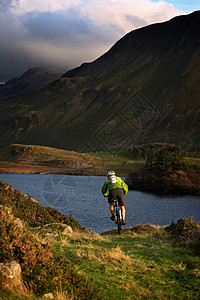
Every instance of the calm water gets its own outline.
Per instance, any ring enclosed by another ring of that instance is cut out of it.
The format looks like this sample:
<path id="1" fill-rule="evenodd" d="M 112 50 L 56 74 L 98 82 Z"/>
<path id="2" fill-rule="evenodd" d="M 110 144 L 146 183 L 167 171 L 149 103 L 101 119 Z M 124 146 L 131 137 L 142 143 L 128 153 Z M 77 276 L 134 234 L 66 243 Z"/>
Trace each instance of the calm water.
<path id="1" fill-rule="evenodd" d="M 81 225 L 95 232 L 101 232 L 115 228 L 116 225 L 110 219 L 109 207 L 106 199 L 101 193 L 101 188 L 106 178 L 100 176 L 96 177 L 57 175 L 44 175 L 32 174 L 28 175 L 10 174 L 0 174 L 0 179 L 13 184 L 13 187 L 24 193 L 28 193 L 38 200 L 39 203 L 45 206 L 50 206 L 56 208 L 66 215 L 71 214 L 75 220 L 79 221 Z M 132 227 L 138 224 L 145 224 L 149 223 L 157 225 L 169 225 L 172 221 L 176 221 L 180 218 L 188 218 L 193 217 L 193 221 L 200 221 L 200 198 L 187 196 L 183 197 L 171 197 L 161 196 L 130 190 L 126 197 L 126 227 Z"/>

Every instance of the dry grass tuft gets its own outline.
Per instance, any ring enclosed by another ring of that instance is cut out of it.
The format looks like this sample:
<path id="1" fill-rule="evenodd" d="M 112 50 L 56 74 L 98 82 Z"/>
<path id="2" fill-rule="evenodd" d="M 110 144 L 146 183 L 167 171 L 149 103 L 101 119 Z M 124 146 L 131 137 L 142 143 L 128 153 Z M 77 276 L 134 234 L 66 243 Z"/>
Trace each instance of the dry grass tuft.
<path id="1" fill-rule="evenodd" d="M 116 264 L 116 261 L 120 263 L 124 262 L 125 263 L 129 265 L 133 264 L 132 263 L 132 259 L 122 251 L 120 246 L 118 245 L 117 247 L 113 248 L 110 250 L 106 251 L 106 253 L 104 253 L 104 259 L 108 260 L 109 261 L 115 262 Z"/>
<path id="2" fill-rule="evenodd" d="M 59 290 L 60 291 L 56 291 L 54 294 L 56 300 L 74 300 L 75 298 L 75 297 L 72 292 L 71 292 L 69 295 L 67 291 Z"/>

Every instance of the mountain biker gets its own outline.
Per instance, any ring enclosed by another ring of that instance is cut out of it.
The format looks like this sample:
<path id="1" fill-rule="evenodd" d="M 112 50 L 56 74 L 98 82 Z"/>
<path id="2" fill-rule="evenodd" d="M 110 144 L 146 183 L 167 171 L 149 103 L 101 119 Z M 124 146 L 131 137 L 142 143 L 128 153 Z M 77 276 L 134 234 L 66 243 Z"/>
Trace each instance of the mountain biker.
<path id="1" fill-rule="evenodd" d="M 119 177 L 116 176 L 115 172 L 111 170 L 107 174 L 107 178 L 102 188 L 102 192 L 104 196 L 104 197 L 108 197 L 108 203 L 110 204 L 111 220 L 115 221 L 114 212 L 114 200 L 117 199 L 122 213 L 122 225 L 126 225 L 125 218 L 125 202 L 124 195 L 126 195 L 128 191 L 128 187 L 124 181 Z M 107 194 L 107 190 L 109 191 L 109 195 Z"/>

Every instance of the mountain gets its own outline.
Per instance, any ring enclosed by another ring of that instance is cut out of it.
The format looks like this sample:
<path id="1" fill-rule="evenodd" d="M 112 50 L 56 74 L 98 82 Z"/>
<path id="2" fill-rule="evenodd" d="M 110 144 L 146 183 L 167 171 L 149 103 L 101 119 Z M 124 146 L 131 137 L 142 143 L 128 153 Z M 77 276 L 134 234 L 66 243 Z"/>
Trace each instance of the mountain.
<path id="1" fill-rule="evenodd" d="M 130 32 L 121 39 L 107 52 L 92 63 L 87 63 L 67 72 L 59 79 L 53 82 L 42 90 L 22 95 L 14 96 L 1 99 L 1 116 L 0 125 L 1 147 L 12 143 L 35 144 L 85 152 L 118 150 L 134 144 L 157 142 L 165 142 L 178 144 L 188 150 L 200 150 L 200 134 L 199 130 L 200 118 L 200 103 L 199 99 L 200 91 L 200 10 L 191 14 L 177 17 L 167 22 L 155 24 Z"/>
<path id="2" fill-rule="evenodd" d="M 54 81 L 62 76 L 64 72 L 59 70 L 48 68 L 36 67 L 38 68 L 31 68 L 28 70 L 19 78 L 12 79 L 8 81 L 4 84 L 0 86 L 0 97 L 3 97 L 15 94 L 18 94 L 35 90 L 38 90 L 44 87 L 50 83 L 50 82 Z"/>

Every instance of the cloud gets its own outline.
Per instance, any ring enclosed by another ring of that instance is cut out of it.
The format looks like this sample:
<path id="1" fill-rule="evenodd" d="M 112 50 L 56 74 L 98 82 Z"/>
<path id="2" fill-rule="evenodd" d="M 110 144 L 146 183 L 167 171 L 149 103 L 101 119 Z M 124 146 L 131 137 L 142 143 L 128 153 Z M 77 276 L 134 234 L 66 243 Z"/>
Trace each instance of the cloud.
<path id="1" fill-rule="evenodd" d="M 162 1 L 154 2 L 149 0 L 60 0 L 0 0 L 0 24 L 1 28 L 0 35 L 0 63 L 1 67 L 0 74 L 0 81 L 4 81 L 16 76 L 20 75 L 30 67 L 39 66 L 55 67 L 64 70 L 77 66 L 82 62 L 94 60 L 106 51 L 118 40 L 129 31 L 152 23 L 164 21 L 182 13 L 181 11 L 177 10 L 169 3 Z"/>
<path id="2" fill-rule="evenodd" d="M 20 1 L 6 0 L 1 0 L 0 3 L 0 11 L 1 13 L 6 11 L 10 9 L 15 7 L 15 5 Z"/>
<path id="3" fill-rule="evenodd" d="M 24 21 L 24 22 L 29 38 L 33 41 L 45 41 L 54 44 L 61 46 L 67 44 L 73 45 L 90 44 L 94 43 L 97 44 L 105 43 L 110 37 L 111 35 L 113 39 L 118 38 L 119 34 L 123 34 L 125 32 L 113 24 L 105 24 L 102 28 L 91 19 L 84 16 L 80 18 L 79 11 L 76 9 L 71 8 L 63 12 L 44 12 L 33 16 L 29 12 Z"/>

